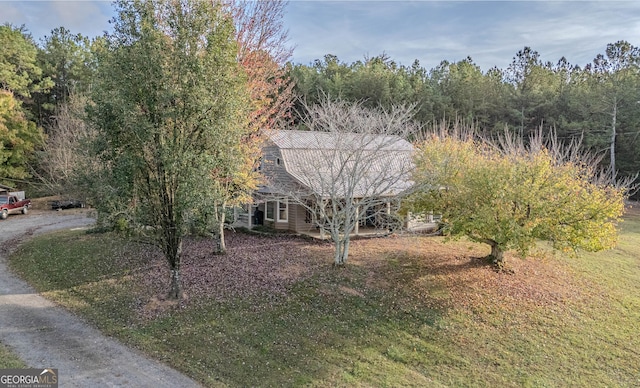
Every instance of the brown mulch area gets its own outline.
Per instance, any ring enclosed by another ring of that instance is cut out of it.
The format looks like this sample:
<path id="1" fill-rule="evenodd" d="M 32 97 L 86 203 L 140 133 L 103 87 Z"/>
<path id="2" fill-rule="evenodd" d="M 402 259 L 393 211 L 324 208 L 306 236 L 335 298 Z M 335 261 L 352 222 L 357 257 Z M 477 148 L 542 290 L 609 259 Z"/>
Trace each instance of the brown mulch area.
<path id="1" fill-rule="evenodd" d="M 470 243 L 444 243 L 441 237 L 411 236 L 394 236 L 351 241 L 350 261 L 346 268 L 332 268 L 333 246 L 329 243 L 288 235 L 266 236 L 229 232 L 226 240 L 228 251 L 226 255 L 215 255 L 213 241 L 206 239 L 192 239 L 185 242 L 182 264 L 182 278 L 186 304 L 208 299 L 221 301 L 251 296 L 274 297 L 284 296 L 293 284 L 315 276 L 345 283 L 332 288 L 332 292 L 339 292 L 366 297 L 369 290 L 382 291 L 397 294 L 400 298 L 409 296 L 423 306 L 439 308 L 459 308 L 472 311 L 487 304 L 509 305 L 515 303 L 531 306 L 561 306 L 566 299 L 581 299 L 585 297 L 571 273 L 558 260 L 541 255 L 523 259 L 507 253 L 508 271 L 498 272 L 483 258 L 490 252 L 486 246 Z M 160 313 L 172 304 L 163 303 L 162 295 L 168 290 L 169 272 L 166 264 L 160 255 L 155 254 L 152 263 L 136 273 L 149 301 L 142 304 L 141 316 L 149 317 Z"/>
<path id="2" fill-rule="evenodd" d="M 183 303 L 189 303 L 204 299 L 211 299 L 222 301 L 237 298 L 256 296 L 275 297 L 286 294 L 288 287 L 317 273 L 322 268 L 330 269 L 329 261 L 323 255 L 331 252 L 331 246 L 325 242 L 319 242 L 288 235 L 277 235 L 269 236 L 248 234 L 239 232 L 227 232 L 226 237 L 227 253 L 223 255 L 215 254 L 215 244 L 212 239 L 196 238 L 186 240 L 183 245 L 183 253 L 181 265 L 181 273 L 184 297 Z M 136 275 L 147 297 L 151 296 L 151 306 L 146 306 L 143 315 L 149 315 L 149 310 L 163 310 L 163 298 L 169 288 L 169 267 L 158 251 L 149 255 L 150 263 L 136 271 Z"/>
<path id="3" fill-rule="evenodd" d="M 397 272 L 396 279 L 390 278 L 385 263 L 379 263 L 380 270 L 375 272 L 375 276 L 386 278 L 387 282 L 404 285 L 416 296 L 420 296 L 428 305 L 434 302 L 439 306 L 451 308 L 475 309 L 490 302 L 509 305 L 515 303 L 537 306 L 559 305 L 565 300 L 583 297 L 578 284 L 574 282 L 573 276 L 562 264 L 548 256 L 540 255 L 523 258 L 511 253 L 506 253 L 507 271 L 497 271 L 485 258 L 489 253 L 489 248 L 480 244 L 457 242 L 445 243 L 442 238 L 417 237 L 392 240 L 382 248 L 376 245 L 373 241 L 365 243 L 360 249 L 364 252 L 364 257 L 353 260 L 371 266 L 366 257 L 388 257 L 395 254 L 401 267 Z M 444 293 L 446 297 L 434 300 L 433 293 Z M 386 254 L 380 250 L 386 250 Z"/>

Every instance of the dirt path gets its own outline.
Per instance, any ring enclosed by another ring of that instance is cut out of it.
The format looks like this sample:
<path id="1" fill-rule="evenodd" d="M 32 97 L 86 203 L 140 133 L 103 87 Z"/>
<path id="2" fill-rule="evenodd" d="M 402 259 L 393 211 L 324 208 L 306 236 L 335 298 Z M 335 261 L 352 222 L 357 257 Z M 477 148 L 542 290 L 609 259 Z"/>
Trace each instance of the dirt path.
<path id="1" fill-rule="evenodd" d="M 196 382 L 159 362 L 153 361 L 105 336 L 75 316 L 40 296 L 27 284 L 8 272 L 5 259 L 0 250 L 0 342 L 8 346 L 32 368 L 58 368 L 60 387 L 80 387 L 95 386 L 118 387 L 188 387 L 199 386 Z M 43 211 L 11 217 L 0 222 L 0 245 L 13 238 L 26 234 L 38 234 L 54 230 L 86 227 L 94 221 L 82 211 L 58 212 Z"/>

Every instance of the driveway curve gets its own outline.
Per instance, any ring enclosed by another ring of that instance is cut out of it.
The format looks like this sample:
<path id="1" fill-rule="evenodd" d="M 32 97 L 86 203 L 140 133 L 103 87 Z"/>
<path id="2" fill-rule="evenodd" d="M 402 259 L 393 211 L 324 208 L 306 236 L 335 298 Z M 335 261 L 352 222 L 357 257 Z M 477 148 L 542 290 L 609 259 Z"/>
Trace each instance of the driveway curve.
<path id="1" fill-rule="evenodd" d="M 198 387 L 196 382 L 159 362 L 151 360 L 139 353 L 124 346 L 114 339 L 105 336 L 79 318 L 37 294 L 30 286 L 8 271 L 5 257 L 0 249 L 0 342 L 11 348 L 30 368 L 58 368 L 59 387 L 82 387 L 95 386 L 118 387 Z M 83 211 L 59 212 L 43 211 L 12 217 L 0 222 L 0 246 L 12 239 L 56 230 L 87 227 L 95 221 Z"/>

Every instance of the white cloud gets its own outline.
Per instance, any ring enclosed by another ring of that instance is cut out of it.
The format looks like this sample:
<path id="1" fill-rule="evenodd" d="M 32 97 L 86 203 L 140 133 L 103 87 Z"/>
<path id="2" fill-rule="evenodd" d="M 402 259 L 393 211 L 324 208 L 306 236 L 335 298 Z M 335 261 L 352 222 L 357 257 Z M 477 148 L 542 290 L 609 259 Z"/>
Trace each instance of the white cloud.
<path id="1" fill-rule="evenodd" d="M 55 28 L 63 26 L 73 33 L 80 33 L 86 36 L 93 37 L 101 35 L 103 31 L 110 29 L 109 21 L 112 11 L 110 1 L 0 1 L 0 22 L 13 24 L 19 26 L 24 24 L 37 41 L 47 35 Z"/>
<path id="2" fill-rule="evenodd" d="M 327 54 L 335 54 L 343 62 L 351 62 L 386 52 L 396 62 L 409 65 L 417 58 L 426 69 L 437 66 L 442 60 L 457 61 L 470 56 L 485 70 L 495 66 L 505 69 L 518 51 L 527 45 L 539 52 L 543 60 L 555 62 L 564 56 L 572 63 L 582 66 L 590 62 L 598 53 L 603 53 L 608 43 L 626 39 L 638 47 L 640 41 L 632 41 L 640 36 L 640 1 L 357 1 L 304 1 L 292 0 L 287 9 L 285 24 L 289 30 L 290 43 L 295 46 L 293 61 L 306 64 Z M 64 26 L 73 32 L 93 37 L 110 28 L 108 22 L 113 12 L 110 1 L 0 1 L 0 23 L 8 22 L 18 25 L 25 24 L 37 40 L 47 34 L 54 28 Z"/>
<path id="3" fill-rule="evenodd" d="M 328 53 L 336 54 L 342 60 L 348 62 L 360 59 L 366 54 L 376 55 L 385 52 L 398 62 L 409 65 L 417 58 L 425 68 L 435 67 L 441 60 L 458 61 L 470 56 L 485 70 L 495 66 L 505 69 L 519 50 L 527 46 L 539 52 L 543 60 L 555 63 L 564 55 L 570 62 L 583 66 L 588 63 L 610 43 L 625 39 L 638 46 L 639 42 L 631 41 L 640 35 L 640 2 L 527 1 L 493 2 L 436 2 L 432 1 L 414 2 L 399 1 L 393 2 L 290 2 L 287 22 L 292 40 L 297 43 L 293 61 L 307 63 Z"/>
<path id="4" fill-rule="evenodd" d="M 63 26 L 74 26 L 76 29 L 85 31 L 99 29 L 97 28 L 108 29 L 109 14 L 105 14 L 105 5 L 109 10 L 111 5 L 107 2 L 100 3 L 84 1 L 55 1 L 51 3 L 51 11 L 54 15 L 53 17 Z"/>

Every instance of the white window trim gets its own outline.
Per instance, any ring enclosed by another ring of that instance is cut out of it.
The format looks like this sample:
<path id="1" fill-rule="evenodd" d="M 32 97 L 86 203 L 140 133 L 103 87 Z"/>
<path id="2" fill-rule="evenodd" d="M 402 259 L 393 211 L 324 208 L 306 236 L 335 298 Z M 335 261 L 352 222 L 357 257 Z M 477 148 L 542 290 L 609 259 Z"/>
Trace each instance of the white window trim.
<path id="1" fill-rule="evenodd" d="M 288 202 L 286 199 L 282 200 L 265 201 L 265 220 L 279 222 L 284 223 L 288 222 L 289 208 Z M 286 218 L 280 218 L 280 204 L 285 204 L 286 208 Z M 273 206 L 274 214 L 274 218 L 268 218 L 268 208 L 270 203 L 272 203 L 274 207 Z"/>
<path id="2" fill-rule="evenodd" d="M 282 202 L 280 200 L 276 201 L 276 205 L 275 209 L 276 213 L 276 218 L 277 218 L 276 222 L 288 222 L 289 209 L 288 202 L 285 198 Z M 281 219 L 280 216 L 280 204 L 282 203 L 286 204 L 285 205 L 285 209 L 286 217 L 285 219 Z"/>
<path id="3" fill-rule="evenodd" d="M 277 201 L 270 201 L 266 201 L 265 203 L 264 216 L 266 221 L 274 221 L 274 218 L 269 218 L 268 213 L 269 215 L 268 207 L 269 209 L 269 203 L 271 202 L 271 203 L 275 202 L 277 206 Z M 278 209 L 274 207 L 274 217 L 277 210 Z"/>

